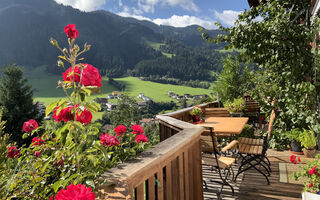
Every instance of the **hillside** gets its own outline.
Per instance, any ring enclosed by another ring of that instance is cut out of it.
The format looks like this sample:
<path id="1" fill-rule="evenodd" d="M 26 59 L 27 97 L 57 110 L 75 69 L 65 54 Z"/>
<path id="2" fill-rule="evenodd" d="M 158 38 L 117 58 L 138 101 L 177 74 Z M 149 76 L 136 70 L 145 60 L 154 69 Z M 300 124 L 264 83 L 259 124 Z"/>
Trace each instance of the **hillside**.
<path id="1" fill-rule="evenodd" d="M 178 28 L 166 26 L 159 26 L 151 22 L 141 21 L 131 18 L 125 18 L 106 11 L 82 12 L 69 6 L 60 5 L 52 0 L 0 0 L 0 42 L 1 46 L 0 53 L 0 66 L 10 63 L 15 63 L 22 66 L 33 68 L 44 65 L 47 67 L 47 71 L 53 73 L 58 73 L 56 65 L 56 60 L 58 51 L 49 44 L 49 39 L 53 37 L 61 42 L 61 46 L 66 46 L 66 39 L 63 29 L 66 24 L 76 24 L 80 34 L 77 41 L 81 46 L 86 42 L 92 45 L 92 50 L 85 55 L 86 60 L 84 62 L 90 63 L 99 68 L 101 74 L 113 77 L 120 77 L 124 75 L 148 76 L 160 73 L 140 73 L 142 65 L 140 63 L 138 74 L 135 69 L 138 63 L 147 60 L 155 60 L 159 66 L 163 64 L 161 58 L 165 57 L 169 59 L 174 55 L 180 57 L 173 62 L 169 60 L 164 62 L 170 62 L 171 68 L 176 70 L 190 72 L 194 68 L 198 68 L 203 74 L 210 74 L 209 70 L 219 70 L 217 66 L 221 63 L 217 61 L 214 67 L 209 66 L 212 55 L 203 54 L 200 48 L 207 48 L 221 49 L 221 45 L 207 44 L 201 39 L 201 34 L 197 32 L 197 26 L 193 26 L 182 28 Z M 165 43 L 168 39 L 176 41 L 181 43 L 180 48 L 184 49 L 184 54 L 172 54 L 163 50 L 176 48 L 175 43 Z M 170 70 L 169 75 L 175 78 L 189 79 L 190 77 L 195 80 L 202 79 L 196 74 L 186 74 L 189 76 L 184 78 L 184 74 L 175 77 L 175 72 Z M 197 51 L 197 55 L 203 55 L 204 62 L 200 65 L 196 62 L 198 58 L 190 56 L 195 54 L 194 51 Z M 165 44 L 163 49 L 155 49 L 149 44 L 156 43 Z M 182 61 L 187 57 L 192 58 L 192 66 L 187 65 Z M 220 32 L 214 30 L 209 33 L 214 36 Z M 212 80 L 212 77 L 207 77 L 208 81 Z"/>

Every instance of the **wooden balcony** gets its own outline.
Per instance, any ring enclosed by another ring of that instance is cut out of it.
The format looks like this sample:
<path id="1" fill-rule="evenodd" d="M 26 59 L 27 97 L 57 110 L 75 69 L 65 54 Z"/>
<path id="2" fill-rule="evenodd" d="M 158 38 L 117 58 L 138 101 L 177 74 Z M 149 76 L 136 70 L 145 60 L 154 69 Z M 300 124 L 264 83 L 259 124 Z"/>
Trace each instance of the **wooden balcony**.
<path id="1" fill-rule="evenodd" d="M 210 178 L 215 179 L 217 174 L 208 166 L 202 166 L 201 155 L 200 136 L 204 129 L 187 122 L 191 120 L 189 113 L 192 108 L 188 108 L 175 112 L 157 116 L 159 122 L 160 136 L 161 142 L 150 149 L 142 153 L 138 158 L 131 160 L 116 167 L 103 174 L 99 179 L 107 181 L 100 188 L 96 189 L 97 199 L 109 199 L 113 200 L 118 199 L 155 200 L 168 200 L 175 199 L 184 200 L 216 199 L 216 193 L 219 186 L 210 182 L 207 189 L 203 190 L 203 178 Z M 301 186 L 285 183 L 279 183 L 279 178 L 278 161 L 288 160 L 288 156 L 279 157 L 274 156 L 272 159 L 272 170 L 271 185 L 266 185 L 264 178 L 260 176 L 254 171 L 249 171 L 238 177 L 237 183 L 232 183 L 236 191 L 235 197 L 231 195 L 231 191 L 224 190 L 223 199 L 263 199 L 267 200 L 282 199 L 300 199 Z M 218 107 L 217 103 L 199 105 L 204 108 L 213 107 Z"/>

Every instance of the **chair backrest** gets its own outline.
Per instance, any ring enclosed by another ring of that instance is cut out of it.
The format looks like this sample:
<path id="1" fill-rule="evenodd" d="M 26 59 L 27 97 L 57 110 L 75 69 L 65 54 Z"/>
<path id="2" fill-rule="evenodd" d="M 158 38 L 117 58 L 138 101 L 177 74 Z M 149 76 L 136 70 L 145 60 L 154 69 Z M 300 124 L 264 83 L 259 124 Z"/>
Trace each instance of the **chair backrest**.
<path id="1" fill-rule="evenodd" d="M 227 108 L 205 108 L 205 116 L 208 117 L 230 117 L 230 114 Z"/>
<path id="2" fill-rule="evenodd" d="M 255 101 L 253 100 L 249 100 L 251 101 L 245 101 L 245 105 L 246 107 L 245 112 L 260 112 L 260 108 L 259 104 Z"/>
<path id="3" fill-rule="evenodd" d="M 269 121 L 268 128 L 268 132 L 267 139 L 270 140 L 271 136 L 272 129 L 274 121 L 275 121 L 276 115 L 274 110 L 272 110 Z"/>

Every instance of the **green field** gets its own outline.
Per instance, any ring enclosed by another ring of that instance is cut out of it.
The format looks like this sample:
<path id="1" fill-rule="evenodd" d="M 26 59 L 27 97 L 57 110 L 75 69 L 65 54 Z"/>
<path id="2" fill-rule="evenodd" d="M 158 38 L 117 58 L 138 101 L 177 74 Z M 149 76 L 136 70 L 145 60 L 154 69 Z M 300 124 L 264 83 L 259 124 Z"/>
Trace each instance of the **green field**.
<path id="1" fill-rule="evenodd" d="M 196 88 L 191 87 L 174 85 L 157 83 L 148 81 L 143 81 L 137 78 L 133 77 L 127 77 L 123 78 L 116 78 L 115 80 L 121 83 L 126 85 L 126 93 L 130 96 L 137 97 L 139 93 L 143 93 L 147 96 L 150 97 L 156 101 L 169 101 L 174 100 L 168 96 L 168 91 L 172 91 L 177 94 L 182 95 L 187 93 L 192 95 L 199 94 L 210 94 L 212 91 L 208 89 Z M 58 80 L 62 80 L 62 77 L 57 75 L 48 75 L 45 71 L 45 67 L 41 67 L 31 71 L 26 71 L 25 75 L 28 79 L 28 82 L 33 86 L 34 92 L 35 101 L 43 102 L 47 105 L 65 96 L 61 88 L 56 88 Z M 97 97 L 105 97 L 113 91 L 117 90 L 116 88 L 108 84 L 107 78 L 103 78 L 102 86 L 101 90 L 102 94 L 97 95 L 97 94 L 91 96 L 90 98 L 91 100 Z"/>

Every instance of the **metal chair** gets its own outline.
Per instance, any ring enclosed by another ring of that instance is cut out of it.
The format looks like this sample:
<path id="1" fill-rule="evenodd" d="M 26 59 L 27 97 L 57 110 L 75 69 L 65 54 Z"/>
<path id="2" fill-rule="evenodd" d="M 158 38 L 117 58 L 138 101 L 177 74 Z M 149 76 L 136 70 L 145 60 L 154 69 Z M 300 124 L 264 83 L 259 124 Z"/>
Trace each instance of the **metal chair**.
<path id="1" fill-rule="evenodd" d="M 218 199 L 221 199 L 221 194 L 224 187 L 224 186 L 228 186 L 230 187 L 232 191 L 232 195 L 234 195 L 234 190 L 232 186 L 228 183 L 228 177 L 232 174 L 233 175 L 231 179 L 229 181 L 232 181 L 234 178 L 234 173 L 232 167 L 232 166 L 235 162 L 235 158 L 228 157 L 224 156 L 221 156 L 221 152 L 220 152 L 218 147 L 217 146 L 217 141 L 212 127 L 208 127 L 210 130 L 210 136 L 201 136 L 202 151 L 209 152 L 208 157 L 204 154 L 202 154 L 203 162 L 203 164 L 212 166 L 214 168 L 218 171 L 221 181 L 209 180 L 212 182 L 214 182 L 222 185 L 220 189 L 217 193 Z M 238 142 L 236 141 L 231 144 L 221 150 L 224 151 L 225 149 L 231 149 L 236 146 Z M 205 180 L 204 181 L 204 185 L 207 190 L 207 184 Z"/>
<path id="2" fill-rule="evenodd" d="M 270 176 L 271 170 L 270 166 L 271 164 L 269 160 L 266 155 L 266 153 L 269 147 L 269 142 L 271 137 L 272 127 L 276 116 L 274 111 L 271 112 L 268 128 L 268 132 L 267 136 L 263 139 L 241 138 L 238 139 L 239 145 L 238 153 L 242 159 L 241 162 L 237 175 L 236 175 L 234 180 L 236 180 L 239 174 L 240 174 L 252 168 L 253 168 L 265 177 L 269 186 L 270 182 L 268 176 Z M 257 167 L 260 166 L 266 170 L 266 173 L 265 173 Z"/>

